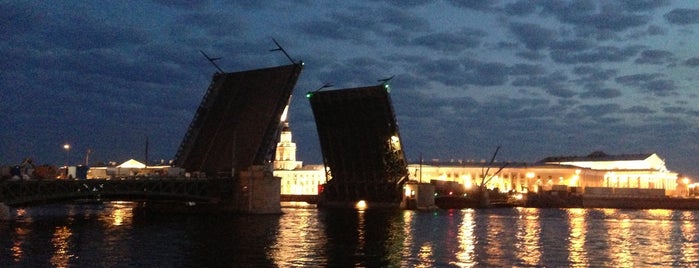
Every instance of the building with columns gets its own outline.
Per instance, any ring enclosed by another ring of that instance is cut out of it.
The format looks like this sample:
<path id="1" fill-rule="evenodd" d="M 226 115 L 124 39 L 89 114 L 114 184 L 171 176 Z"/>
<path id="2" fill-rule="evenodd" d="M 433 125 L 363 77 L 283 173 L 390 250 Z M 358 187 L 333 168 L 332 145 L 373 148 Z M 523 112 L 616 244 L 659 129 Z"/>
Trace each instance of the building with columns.
<path id="1" fill-rule="evenodd" d="M 496 162 L 491 165 L 485 162 L 454 160 L 447 162 L 432 161 L 425 164 L 409 164 L 408 168 L 410 180 L 427 183 L 452 182 L 462 186 L 466 192 L 484 182 L 488 189 L 497 189 L 503 192 L 538 192 L 556 190 L 592 195 L 615 195 L 632 196 L 655 195 L 682 196 L 688 193 L 688 179 L 678 177 L 678 173 L 670 171 L 666 168 L 664 160 L 654 153 L 640 154 L 609 155 L 598 151 L 585 156 L 560 156 L 548 157 L 535 163 L 514 163 Z M 324 165 L 303 165 L 302 161 L 296 161 L 296 145 L 292 139 L 292 134 L 286 117 L 288 106 L 282 117 L 283 127 L 277 148 L 274 166 L 274 176 L 281 177 L 281 194 L 290 195 L 317 195 L 319 187 L 326 182 Z"/>
<path id="2" fill-rule="evenodd" d="M 688 180 L 683 178 L 678 178 L 678 174 L 667 169 L 663 160 L 656 154 L 608 155 L 602 152 L 594 152 L 589 155 L 580 157 L 576 156 L 548 157 L 536 163 L 510 163 L 496 162 L 489 166 L 488 163 L 467 161 L 433 162 L 426 164 L 410 164 L 409 169 L 411 179 L 423 182 L 438 181 L 456 182 L 468 190 L 484 182 L 488 189 L 497 189 L 503 192 L 511 191 L 524 193 L 557 190 L 589 194 L 646 195 L 644 194 L 678 196 L 687 194 Z M 634 191 L 634 189 L 643 189 L 643 191 Z"/>

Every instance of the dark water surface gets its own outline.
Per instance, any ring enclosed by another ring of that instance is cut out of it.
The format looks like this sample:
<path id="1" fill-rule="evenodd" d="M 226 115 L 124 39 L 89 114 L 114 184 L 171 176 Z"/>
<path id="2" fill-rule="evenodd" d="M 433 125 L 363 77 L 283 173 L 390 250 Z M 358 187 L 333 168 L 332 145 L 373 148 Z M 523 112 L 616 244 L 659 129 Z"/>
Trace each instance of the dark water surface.
<path id="1" fill-rule="evenodd" d="M 660 266 L 699 267 L 699 237 L 697 226 L 699 215 L 698 211 L 589 209 L 539 209 L 529 208 L 442 210 L 427 212 L 393 210 L 331 211 L 308 208 L 283 208 L 283 215 L 192 215 L 143 213 L 134 209 L 135 204 L 114 202 L 104 204 L 52 205 L 16 210 L 15 221 L 0 223 L 0 267 L 306 267 L 480 267 L 484 266 L 555 267 L 629 267 Z"/>

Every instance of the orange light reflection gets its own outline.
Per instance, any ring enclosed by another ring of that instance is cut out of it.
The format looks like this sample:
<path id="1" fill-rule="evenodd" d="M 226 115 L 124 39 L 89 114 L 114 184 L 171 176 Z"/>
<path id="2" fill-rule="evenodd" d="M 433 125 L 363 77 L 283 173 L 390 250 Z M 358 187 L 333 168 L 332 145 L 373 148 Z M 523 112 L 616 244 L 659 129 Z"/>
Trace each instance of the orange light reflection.
<path id="1" fill-rule="evenodd" d="M 471 209 L 467 210 L 463 210 L 464 215 L 461 223 L 459 229 L 458 235 L 459 247 L 459 251 L 456 255 L 458 263 L 450 263 L 454 265 L 461 267 L 472 267 L 476 265 L 475 254 L 476 243 L 475 228 L 476 225 L 475 220 L 475 211 Z"/>
<path id="2" fill-rule="evenodd" d="M 538 266 L 541 258 L 541 247 L 539 241 L 541 230 L 540 220 L 538 214 L 538 209 L 534 208 L 518 208 L 520 215 L 525 215 L 517 222 L 516 229 L 516 239 L 515 248 L 519 249 L 517 253 L 518 258 L 522 260 L 524 265 L 529 266 Z"/>
<path id="3" fill-rule="evenodd" d="M 17 236 L 13 241 L 13 243 L 11 249 L 13 260 L 16 262 L 20 262 L 25 255 L 22 246 L 24 244 L 28 230 L 24 228 L 18 227 L 14 228 L 14 232 Z"/>
<path id="4" fill-rule="evenodd" d="M 570 228 L 569 233 L 569 261 L 574 266 L 589 266 L 589 260 L 585 248 L 586 235 L 587 225 L 585 220 L 586 210 L 579 208 L 573 208 L 568 210 L 569 224 Z"/>
<path id="5" fill-rule="evenodd" d="M 317 242 L 323 240 L 324 235 L 321 230 L 318 230 L 312 227 L 319 224 L 317 214 L 313 213 L 314 209 L 300 208 L 286 208 L 285 210 L 293 211 L 293 213 L 285 214 L 280 218 L 279 225 L 279 229 L 276 238 L 276 242 L 273 248 L 271 248 L 268 254 L 270 259 L 274 260 L 276 266 L 281 267 L 296 267 L 301 264 L 315 261 L 323 263 L 323 260 L 311 259 L 314 255 L 323 250 L 323 244 Z"/>
<path id="6" fill-rule="evenodd" d="M 684 239 L 681 250 L 682 254 L 682 258 L 685 263 L 688 263 L 692 261 L 697 259 L 698 254 L 696 244 L 691 241 L 696 241 L 696 236 L 697 230 L 695 222 L 699 219 L 693 218 L 693 213 L 690 211 L 684 211 L 682 214 L 682 222 L 681 229 L 682 235 Z"/>
<path id="7" fill-rule="evenodd" d="M 70 246 L 69 239 L 72 235 L 72 231 L 66 226 L 58 226 L 55 230 L 51 242 L 55 250 L 50 260 L 53 267 L 68 267 L 70 258 L 74 257 L 70 252 Z"/>

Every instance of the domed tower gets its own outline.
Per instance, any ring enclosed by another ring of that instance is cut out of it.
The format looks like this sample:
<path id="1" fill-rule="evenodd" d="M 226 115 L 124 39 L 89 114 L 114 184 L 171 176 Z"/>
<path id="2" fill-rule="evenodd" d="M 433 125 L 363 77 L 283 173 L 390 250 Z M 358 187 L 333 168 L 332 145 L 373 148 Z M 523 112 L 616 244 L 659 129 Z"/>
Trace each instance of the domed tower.
<path id="1" fill-rule="evenodd" d="M 296 144 L 292 140 L 292 135 L 287 118 L 288 110 L 289 106 L 287 105 L 284 110 L 282 114 L 281 121 L 283 125 L 280 135 L 279 141 L 277 145 L 275 158 L 274 165 L 274 170 L 293 170 L 302 167 L 302 161 L 296 161 Z"/>

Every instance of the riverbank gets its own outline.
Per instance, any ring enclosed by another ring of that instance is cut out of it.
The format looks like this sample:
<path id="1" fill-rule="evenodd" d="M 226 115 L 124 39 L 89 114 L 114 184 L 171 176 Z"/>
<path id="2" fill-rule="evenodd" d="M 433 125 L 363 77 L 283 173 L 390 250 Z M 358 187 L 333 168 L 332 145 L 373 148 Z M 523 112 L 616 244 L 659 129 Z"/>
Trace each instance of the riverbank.
<path id="1" fill-rule="evenodd" d="M 576 195 L 568 193 L 554 192 L 549 193 L 537 194 L 528 194 L 525 207 L 548 208 L 605 208 L 628 209 L 668 209 L 691 210 L 699 210 L 699 199 L 691 198 L 681 198 L 662 196 L 664 197 L 617 197 L 595 196 Z"/>

